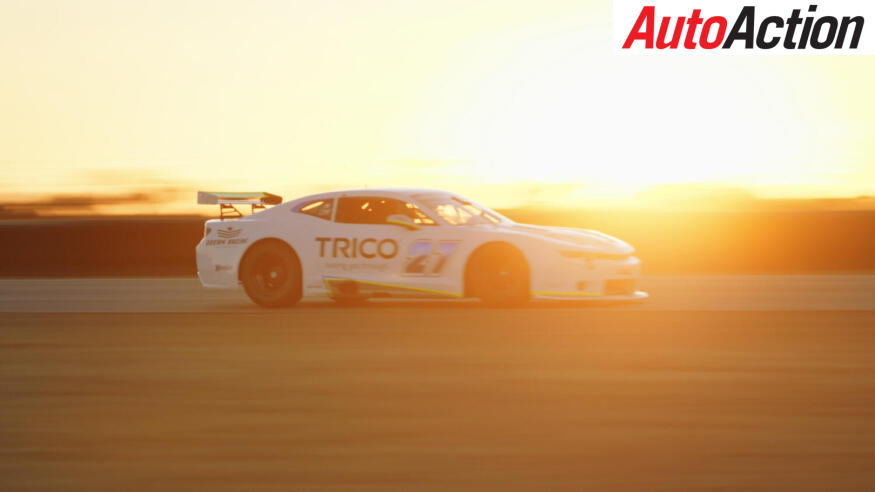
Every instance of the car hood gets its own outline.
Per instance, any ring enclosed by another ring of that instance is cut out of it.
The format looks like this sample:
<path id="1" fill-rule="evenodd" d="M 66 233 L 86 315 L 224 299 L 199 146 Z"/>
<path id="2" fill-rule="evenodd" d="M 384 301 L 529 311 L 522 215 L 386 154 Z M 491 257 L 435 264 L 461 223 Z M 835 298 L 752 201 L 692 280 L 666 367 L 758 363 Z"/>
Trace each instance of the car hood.
<path id="1" fill-rule="evenodd" d="M 543 226 L 513 223 L 503 226 L 517 233 L 533 237 L 547 238 L 568 243 L 586 250 L 600 253 L 626 255 L 634 252 L 634 248 L 627 243 L 611 236 L 596 231 L 573 228 Z"/>

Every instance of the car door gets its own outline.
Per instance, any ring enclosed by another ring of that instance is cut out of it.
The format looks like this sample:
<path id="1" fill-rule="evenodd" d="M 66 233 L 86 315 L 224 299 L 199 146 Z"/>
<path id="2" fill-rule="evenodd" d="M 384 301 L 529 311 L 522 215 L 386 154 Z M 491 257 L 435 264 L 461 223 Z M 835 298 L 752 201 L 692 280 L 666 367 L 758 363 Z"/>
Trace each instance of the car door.
<path id="1" fill-rule="evenodd" d="M 446 277 L 441 275 L 442 255 L 452 252 L 452 245 L 440 238 L 441 226 L 410 202 L 380 195 L 364 196 L 339 196 L 334 221 L 334 234 L 330 237 L 319 238 L 321 268 L 331 283 L 341 284 L 344 280 L 361 284 L 354 288 L 347 282 L 346 287 L 351 290 L 397 296 L 438 296 L 458 294 Z"/>
<path id="2" fill-rule="evenodd" d="M 321 292 L 325 287 L 323 276 L 323 259 L 321 255 L 320 238 L 333 237 L 335 226 L 333 219 L 333 215 L 336 204 L 336 197 L 320 197 L 299 204 L 292 209 L 294 220 L 288 227 L 287 233 L 301 260 L 303 269 L 303 285 L 306 293 Z"/>

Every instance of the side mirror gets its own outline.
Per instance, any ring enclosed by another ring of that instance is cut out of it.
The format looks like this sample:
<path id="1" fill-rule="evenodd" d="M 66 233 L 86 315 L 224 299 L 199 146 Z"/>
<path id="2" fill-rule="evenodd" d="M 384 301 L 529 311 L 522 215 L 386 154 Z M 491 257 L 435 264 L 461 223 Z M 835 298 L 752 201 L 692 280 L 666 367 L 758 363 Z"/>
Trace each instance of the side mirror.
<path id="1" fill-rule="evenodd" d="M 401 226 L 413 230 L 418 230 L 421 228 L 413 222 L 411 218 L 405 215 L 401 214 L 394 214 L 387 217 L 386 223 Z"/>

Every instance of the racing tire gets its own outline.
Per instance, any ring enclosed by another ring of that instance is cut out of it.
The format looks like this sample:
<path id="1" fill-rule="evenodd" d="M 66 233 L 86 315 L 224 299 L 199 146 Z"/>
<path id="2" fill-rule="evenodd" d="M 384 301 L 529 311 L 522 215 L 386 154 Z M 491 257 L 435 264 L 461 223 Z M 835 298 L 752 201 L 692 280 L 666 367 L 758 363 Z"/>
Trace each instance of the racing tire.
<path id="1" fill-rule="evenodd" d="M 267 308 L 277 308 L 290 306 L 298 302 L 302 296 L 302 276 L 300 263 L 296 254 L 286 245 L 277 241 L 265 241 L 255 245 L 247 252 L 240 265 L 240 277 L 245 291 L 249 298 L 258 305 Z"/>
<path id="2" fill-rule="evenodd" d="M 529 269 L 526 261 L 521 252 L 511 246 L 503 244 L 488 244 L 475 251 L 468 263 L 466 274 L 470 295 L 480 299 L 487 307 L 513 307 L 525 304 L 529 299 Z"/>

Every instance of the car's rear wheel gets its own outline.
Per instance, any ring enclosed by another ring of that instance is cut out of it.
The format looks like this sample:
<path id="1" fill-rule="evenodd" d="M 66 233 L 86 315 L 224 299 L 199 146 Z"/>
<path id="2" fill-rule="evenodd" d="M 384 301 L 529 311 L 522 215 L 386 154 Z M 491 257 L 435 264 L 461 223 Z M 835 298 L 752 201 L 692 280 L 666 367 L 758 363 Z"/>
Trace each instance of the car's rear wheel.
<path id="1" fill-rule="evenodd" d="M 240 277 L 247 295 L 257 304 L 263 307 L 272 308 L 291 306 L 300 300 L 302 294 L 301 269 L 299 260 L 290 247 L 278 241 L 268 240 L 254 245 L 246 254 L 241 263 L 240 270 Z"/>
<path id="2" fill-rule="evenodd" d="M 492 307 L 509 307 L 523 305 L 529 298 L 529 269 L 526 261 L 521 252 L 507 244 L 496 243 L 484 245 L 474 253 L 469 261 L 466 273 L 466 279 L 469 294 L 480 299 L 486 305 Z"/>

